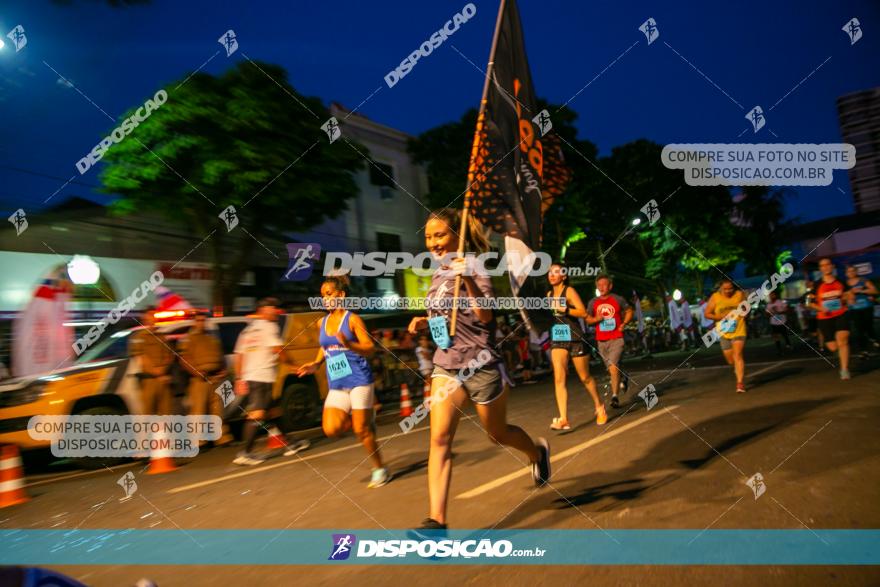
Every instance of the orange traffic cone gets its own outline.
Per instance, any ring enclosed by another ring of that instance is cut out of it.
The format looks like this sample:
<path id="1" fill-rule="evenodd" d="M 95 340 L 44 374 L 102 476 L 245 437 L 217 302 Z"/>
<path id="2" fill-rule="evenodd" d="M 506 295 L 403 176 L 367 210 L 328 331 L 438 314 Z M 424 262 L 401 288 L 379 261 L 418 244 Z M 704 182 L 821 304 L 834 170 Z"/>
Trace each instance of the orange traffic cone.
<path id="1" fill-rule="evenodd" d="M 24 478 L 22 464 L 18 447 L 15 445 L 4 445 L 0 454 L 0 508 L 20 504 L 30 500 L 24 489 Z"/>
<path id="2" fill-rule="evenodd" d="M 150 463 L 147 472 L 148 475 L 161 474 L 171 472 L 177 469 L 173 458 L 169 455 L 169 451 L 165 449 L 152 450 Z M 161 435 L 157 438 L 161 439 L 168 438 L 164 435 Z"/>
<path id="3" fill-rule="evenodd" d="M 273 450 L 287 447 L 286 436 L 274 425 L 269 431 L 269 435 L 266 447 L 267 450 Z"/>
<path id="4" fill-rule="evenodd" d="M 151 475 L 156 474 L 160 474 L 175 471 L 177 468 L 174 462 L 173 458 L 165 456 L 153 456 L 151 458 L 147 474 Z"/>
<path id="5" fill-rule="evenodd" d="M 413 412 L 412 405 L 410 398 L 407 384 L 403 383 L 400 388 L 400 417 L 406 417 L 410 416 Z"/>

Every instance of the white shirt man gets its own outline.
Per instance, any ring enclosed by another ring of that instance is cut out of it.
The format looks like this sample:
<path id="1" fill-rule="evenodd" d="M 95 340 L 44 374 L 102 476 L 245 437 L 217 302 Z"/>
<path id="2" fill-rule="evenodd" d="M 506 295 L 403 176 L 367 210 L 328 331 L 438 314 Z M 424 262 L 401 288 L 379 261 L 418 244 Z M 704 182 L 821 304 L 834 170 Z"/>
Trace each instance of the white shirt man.
<path id="1" fill-rule="evenodd" d="M 681 305 L 682 321 L 684 327 L 689 330 L 693 324 L 693 317 L 690 308 L 689 303 L 685 300 L 683 300 Z"/>
<path id="2" fill-rule="evenodd" d="M 277 323 L 261 319 L 255 319 L 240 334 L 235 344 L 234 353 L 242 355 L 242 371 L 238 379 L 246 381 L 273 383 L 277 376 L 278 354 L 277 349 L 283 345 Z"/>
<path id="3" fill-rule="evenodd" d="M 668 303 L 669 323 L 669 327 L 673 332 L 677 332 L 682 325 L 682 321 L 683 319 L 680 307 L 678 305 L 675 300 L 670 298 Z"/>
<path id="4" fill-rule="evenodd" d="M 257 302 L 256 318 L 239 334 L 234 350 L 235 354 L 235 371 L 237 379 L 235 387 L 237 395 L 246 395 L 245 406 L 248 421 L 243 432 L 244 448 L 233 462 L 240 465 L 256 465 L 261 463 L 265 457 L 254 454 L 253 450 L 257 431 L 264 426 L 264 422 L 269 423 L 271 435 L 281 435 L 269 414 L 273 399 L 272 394 L 273 384 L 277 376 L 277 367 L 284 344 L 280 337 L 277 322 L 279 301 L 274 298 L 264 298 Z M 294 449 L 288 448 L 288 452 Z"/>
<path id="5" fill-rule="evenodd" d="M 705 314 L 706 308 L 708 304 L 708 300 L 703 300 L 699 307 L 700 311 L 700 324 L 704 330 L 712 329 L 716 323 L 712 320 L 707 318 Z"/>

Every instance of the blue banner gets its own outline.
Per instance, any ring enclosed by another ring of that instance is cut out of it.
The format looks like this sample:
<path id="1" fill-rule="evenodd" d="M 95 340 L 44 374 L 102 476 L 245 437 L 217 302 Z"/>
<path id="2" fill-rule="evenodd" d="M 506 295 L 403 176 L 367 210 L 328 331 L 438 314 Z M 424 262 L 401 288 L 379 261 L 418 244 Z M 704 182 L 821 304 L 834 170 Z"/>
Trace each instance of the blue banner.
<path id="1" fill-rule="evenodd" d="M 0 529 L 0 565 L 182 565 L 421 564 L 614 565 L 880 565 L 880 530 L 459 530 L 435 534 L 429 539 L 405 530 L 123 530 L 109 529 L 46 530 Z"/>

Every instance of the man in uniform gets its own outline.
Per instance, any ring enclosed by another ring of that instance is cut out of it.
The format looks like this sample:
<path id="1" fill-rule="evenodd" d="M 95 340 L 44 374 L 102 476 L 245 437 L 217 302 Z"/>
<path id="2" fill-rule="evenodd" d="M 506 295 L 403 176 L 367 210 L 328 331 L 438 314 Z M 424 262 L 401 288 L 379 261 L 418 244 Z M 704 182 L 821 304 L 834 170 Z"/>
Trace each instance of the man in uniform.
<path id="1" fill-rule="evenodd" d="M 199 313 L 194 316 L 194 323 L 186 336 L 181 342 L 181 364 L 190 375 L 188 390 L 189 415 L 214 415 L 223 418 L 223 406 L 220 396 L 215 392 L 215 388 L 226 376 L 225 361 L 220 342 L 216 336 L 205 329 L 206 317 L 204 313 Z M 232 439 L 227 427 L 224 423 L 222 437 L 215 443 L 219 445 L 228 444 Z"/>
<path id="2" fill-rule="evenodd" d="M 149 309 L 143 315 L 142 324 L 144 328 L 132 335 L 129 344 L 129 355 L 133 358 L 137 358 L 140 362 L 140 372 L 139 376 L 141 393 L 142 410 L 144 414 L 153 415 L 171 415 L 173 399 L 170 386 L 171 378 L 169 373 L 173 360 L 172 350 L 166 338 L 156 330 L 153 309 Z"/>

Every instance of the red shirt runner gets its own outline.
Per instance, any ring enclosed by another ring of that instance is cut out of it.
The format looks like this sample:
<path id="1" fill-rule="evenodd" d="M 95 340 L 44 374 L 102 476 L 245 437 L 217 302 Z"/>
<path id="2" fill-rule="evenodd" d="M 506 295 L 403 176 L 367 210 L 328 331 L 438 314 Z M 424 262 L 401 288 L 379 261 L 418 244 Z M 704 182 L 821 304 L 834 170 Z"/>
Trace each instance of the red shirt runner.
<path id="1" fill-rule="evenodd" d="M 623 337 L 623 333 L 620 329 L 623 319 L 623 314 L 629 306 L 628 302 L 620 296 L 611 292 L 608 296 L 594 298 L 589 302 L 587 310 L 591 316 L 602 318 L 600 322 L 595 325 L 597 341 L 617 339 Z"/>
<path id="2" fill-rule="evenodd" d="M 831 282 L 822 281 L 817 289 L 817 303 L 823 309 L 817 313 L 817 319 L 821 320 L 835 318 L 843 314 L 847 311 L 843 298 L 844 290 L 844 285 L 837 278 Z"/>

